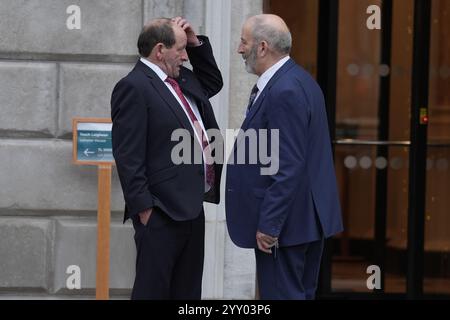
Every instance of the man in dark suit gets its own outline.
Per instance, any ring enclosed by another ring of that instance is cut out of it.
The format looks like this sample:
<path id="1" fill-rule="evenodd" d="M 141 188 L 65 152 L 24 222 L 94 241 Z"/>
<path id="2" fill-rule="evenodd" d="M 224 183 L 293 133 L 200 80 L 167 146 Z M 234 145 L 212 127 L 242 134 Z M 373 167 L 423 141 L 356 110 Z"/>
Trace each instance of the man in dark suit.
<path id="1" fill-rule="evenodd" d="M 238 135 L 227 166 L 226 199 L 227 223 L 230 237 L 237 246 L 255 249 L 259 293 L 262 299 L 313 299 L 315 295 L 324 239 L 342 231 L 342 224 L 324 98 L 320 88 L 310 75 L 289 57 L 291 46 L 291 35 L 284 21 L 276 15 L 260 15 L 249 18 L 243 27 L 238 51 L 245 61 L 247 71 L 259 76 L 258 81 L 251 94 L 246 117 L 241 128 L 246 134 Z M 246 153 L 245 162 L 239 161 L 240 151 L 268 149 L 272 157 L 271 170 L 259 159 L 253 163 L 247 163 L 253 156 Z M 250 130 L 256 130 L 256 139 L 251 140 Z M 265 133 L 261 129 L 268 129 L 267 138 L 262 139 Z M 252 148 L 251 143 L 256 143 L 259 148 Z"/>
<path id="2" fill-rule="evenodd" d="M 137 251 L 135 280 L 131 299 L 200 299 L 204 257 L 204 238 L 205 228 L 203 200 L 218 204 L 221 166 L 204 160 L 212 156 L 207 130 L 218 127 L 209 99 L 220 91 L 223 85 L 221 74 L 216 64 L 208 38 L 196 35 L 189 23 L 184 19 L 179 17 L 172 19 L 155 19 L 143 28 L 138 40 L 138 48 L 141 57 L 131 72 L 117 83 L 113 91 L 111 100 L 113 152 L 126 204 L 124 221 L 130 217 L 133 222 Z M 200 151 L 200 160 L 196 164 L 192 150 L 182 150 L 191 155 L 189 161 L 179 164 L 172 151 L 178 143 L 172 139 L 172 133 L 181 129 L 185 130 L 190 140 L 193 151 Z M 181 66 L 189 59 L 194 71 Z"/>

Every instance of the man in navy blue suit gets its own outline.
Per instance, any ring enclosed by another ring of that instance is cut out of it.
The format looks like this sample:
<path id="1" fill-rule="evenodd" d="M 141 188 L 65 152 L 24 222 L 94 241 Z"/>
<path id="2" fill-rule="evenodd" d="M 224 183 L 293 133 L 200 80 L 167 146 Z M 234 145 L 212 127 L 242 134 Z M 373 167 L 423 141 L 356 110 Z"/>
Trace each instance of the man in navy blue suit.
<path id="1" fill-rule="evenodd" d="M 172 19 L 155 19 L 144 27 L 138 39 L 140 58 L 131 72 L 117 83 L 111 96 L 112 134 L 113 152 L 126 204 L 124 220 L 131 219 L 135 230 L 136 255 L 136 275 L 131 299 L 200 299 L 201 295 L 204 254 L 205 222 L 203 206 L 204 201 L 218 203 L 221 171 L 222 167 L 217 163 L 211 164 L 201 158 L 200 164 L 195 160 L 195 153 L 190 152 L 191 159 L 185 163 L 175 164 L 172 152 L 179 142 L 172 139 L 172 133 L 181 130 L 187 132 L 189 145 L 203 153 L 204 158 L 208 156 L 209 143 L 213 138 L 207 134 L 208 129 L 219 129 L 209 99 L 220 91 L 223 83 L 221 74 L 215 61 L 209 39 L 204 36 L 197 36 L 190 24 L 183 18 L 177 17 Z M 189 59 L 193 71 L 182 65 Z"/>
<path id="2" fill-rule="evenodd" d="M 324 239 L 343 230 L 324 98 L 320 88 L 313 78 L 289 57 L 292 41 L 288 27 L 280 17 L 273 15 L 258 15 L 248 19 L 243 26 L 238 53 L 242 55 L 247 71 L 260 76 L 251 94 L 246 116 L 241 128 L 245 134 L 237 136 L 227 167 L 226 192 L 226 209 L 229 234 L 235 245 L 246 248 L 255 248 L 259 292 L 262 299 L 314 299 L 317 285 Z M 248 151 L 268 149 L 272 157 L 271 167 L 278 170 L 268 170 L 266 161 L 250 161 L 255 155 L 246 153 L 244 158 L 238 155 Z M 250 139 L 252 130 L 256 131 L 256 139 Z M 267 130 L 264 140 L 262 128 Z M 257 143 L 257 148 L 252 148 L 251 143 Z"/>

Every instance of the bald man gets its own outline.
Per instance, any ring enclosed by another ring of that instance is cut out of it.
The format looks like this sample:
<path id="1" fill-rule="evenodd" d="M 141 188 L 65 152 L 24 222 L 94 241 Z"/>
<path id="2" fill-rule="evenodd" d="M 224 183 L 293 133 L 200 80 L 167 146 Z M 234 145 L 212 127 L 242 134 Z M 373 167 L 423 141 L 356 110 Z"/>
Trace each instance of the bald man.
<path id="1" fill-rule="evenodd" d="M 291 46 L 291 35 L 284 21 L 276 15 L 259 15 L 249 18 L 243 25 L 238 53 L 243 57 L 246 70 L 258 76 L 258 81 L 252 90 L 246 112 L 246 117 L 241 128 L 246 133 L 256 129 L 257 139 L 237 138 L 227 166 L 226 193 L 226 204 L 227 224 L 231 239 L 238 246 L 255 250 L 259 291 L 261 299 L 314 299 L 317 285 L 324 239 L 343 230 L 324 99 L 321 89 L 310 75 L 289 57 Z M 269 150 L 269 154 L 276 156 L 271 166 L 279 170 L 268 173 L 265 159 L 257 159 L 256 163 L 240 163 L 238 155 L 244 151 L 247 159 L 257 158 L 248 154 L 253 150 Z M 264 133 L 263 129 L 268 130 L 268 138 L 263 140 Z M 252 148 L 250 144 L 257 142 L 258 148 Z"/>
<path id="2" fill-rule="evenodd" d="M 172 134 L 180 129 L 186 130 L 190 145 L 205 155 L 209 143 L 206 130 L 218 127 L 209 99 L 220 91 L 222 84 L 221 74 L 217 66 L 207 37 L 197 35 L 185 19 L 179 17 L 172 19 L 155 19 L 143 28 L 137 43 L 141 57 L 131 72 L 117 83 L 112 94 L 111 103 L 113 152 L 126 204 L 124 221 L 131 217 L 134 227 L 137 252 L 136 261 L 136 273 L 131 299 L 200 299 L 204 258 L 204 239 L 205 227 L 203 201 L 218 203 L 221 168 L 218 164 L 205 164 L 204 158 L 200 156 L 201 164 L 191 151 L 186 149 L 185 156 L 192 156 L 189 162 L 180 163 L 172 159 L 172 151 L 179 141 L 172 141 Z M 189 59 L 194 71 L 181 66 Z"/>

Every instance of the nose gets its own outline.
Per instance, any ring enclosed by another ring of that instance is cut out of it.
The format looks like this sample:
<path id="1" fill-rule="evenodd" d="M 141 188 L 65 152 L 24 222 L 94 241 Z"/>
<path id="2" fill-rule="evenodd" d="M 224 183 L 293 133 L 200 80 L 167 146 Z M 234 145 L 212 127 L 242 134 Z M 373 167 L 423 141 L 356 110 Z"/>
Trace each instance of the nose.
<path id="1" fill-rule="evenodd" d="M 239 54 L 243 54 L 244 52 L 243 46 L 241 42 L 238 47 L 237 51 Z"/>
<path id="2" fill-rule="evenodd" d="M 183 60 L 181 61 L 187 61 L 188 59 L 187 51 L 184 49 L 182 53 L 181 59 Z"/>

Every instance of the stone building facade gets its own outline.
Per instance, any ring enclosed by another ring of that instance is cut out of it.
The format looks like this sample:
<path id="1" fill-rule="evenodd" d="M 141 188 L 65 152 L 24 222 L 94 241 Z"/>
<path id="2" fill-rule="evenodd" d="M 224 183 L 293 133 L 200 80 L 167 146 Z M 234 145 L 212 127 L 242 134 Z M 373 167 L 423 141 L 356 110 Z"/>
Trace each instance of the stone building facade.
<path id="1" fill-rule="evenodd" d="M 236 53 L 242 24 L 246 17 L 262 12 L 262 0 L 60 0 L 0 0 L 0 286 L 0 299 L 16 299 L 29 298 L 50 299 L 95 298 L 97 202 L 97 168 L 92 166 L 77 166 L 72 163 L 71 121 L 73 117 L 110 117 L 110 97 L 113 85 L 131 69 L 137 59 L 137 37 L 145 21 L 157 17 L 185 16 L 191 21 L 197 32 L 210 37 L 225 84 L 220 94 L 212 100 L 221 129 L 239 127 L 243 119 L 247 98 L 255 78 L 245 72 L 241 57 Z M 206 206 L 206 248 L 203 294 L 203 299 L 253 299 L 255 290 L 255 272 L 253 251 L 237 248 L 229 239 L 226 228 L 223 200 L 219 206 Z M 133 239 L 133 229 L 130 223 L 122 224 L 123 197 L 117 175 L 114 169 L 111 200 L 110 296 L 114 299 L 128 298 L 134 276 L 135 250 Z M 66 286 L 67 267 L 75 264 L 81 269 L 81 289 L 68 290 Z M 65 11 L 71 4 L 80 7 L 80 29 L 69 29 L 66 23 L 71 14 Z"/>

